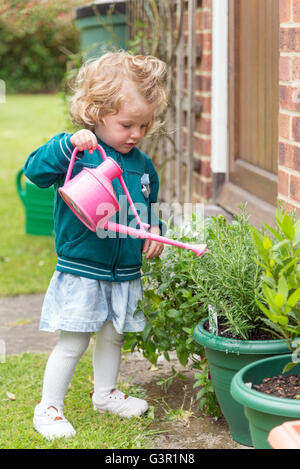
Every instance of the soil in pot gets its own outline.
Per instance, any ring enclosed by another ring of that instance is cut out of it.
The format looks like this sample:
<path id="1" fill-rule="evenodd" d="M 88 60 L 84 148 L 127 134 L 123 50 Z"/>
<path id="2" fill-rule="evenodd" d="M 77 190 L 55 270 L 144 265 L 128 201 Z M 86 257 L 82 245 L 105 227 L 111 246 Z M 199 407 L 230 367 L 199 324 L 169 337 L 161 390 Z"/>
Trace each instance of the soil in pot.
<path id="1" fill-rule="evenodd" d="M 280 374 L 271 378 L 265 378 L 260 385 L 252 385 L 252 389 L 256 390 L 263 393 L 276 396 L 282 398 L 296 399 L 300 399 L 300 376 L 294 374 L 288 375 L 284 375 Z"/>
<path id="2" fill-rule="evenodd" d="M 231 339 L 244 340 L 242 336 L 237 335 L 233 335 L 231 331 L 228 330 L 228 325 L 224 324 L 224 320 L 222 317 L 218 317 L 218 333 L 217 335 L 221 337 L 225 337 Z M 271 333 L 271 332 L 258 328 L 254 330 L 253 330 L 248 340 L 270 340 L 274 339 L 274 337 Z M 204 328 L 206 331 L 210 331 L 210 327 L 209 320 L 208 318 L 204 324 Z"/>

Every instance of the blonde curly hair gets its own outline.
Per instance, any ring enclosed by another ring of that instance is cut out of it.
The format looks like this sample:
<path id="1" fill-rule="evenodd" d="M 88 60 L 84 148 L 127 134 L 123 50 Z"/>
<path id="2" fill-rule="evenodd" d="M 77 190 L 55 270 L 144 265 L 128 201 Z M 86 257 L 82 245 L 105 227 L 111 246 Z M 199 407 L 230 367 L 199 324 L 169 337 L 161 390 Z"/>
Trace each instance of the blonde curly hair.
<path id="1" fill-rule="evenodd" d="M 90 130 L 94 130 L 96 125 L 108 114 L 116 114 L 120 109 L 125 98 L 126 97 L 122 94 L 124 82 L 129 81 L 135 85 L 136 89 L 148 104 L 155 105 L 156 109 L 152 121 L 147 125 L 146 133 L 152 133 L 162 124 L 158 119 L 159 113 L 166 107 L 166 95 L 164 87 L 164 80 L 166 72 L 166 64 L 162 61 L 152 56 L 132 55 L 125 51 L 119 51 L 117 52 L 108 52 L 99 58 L 86 61 L 80 69 L 76 78 L 75 85 L 73 89 L 74 93 L 70 100 L 70 113 L 73 123 Z"/>

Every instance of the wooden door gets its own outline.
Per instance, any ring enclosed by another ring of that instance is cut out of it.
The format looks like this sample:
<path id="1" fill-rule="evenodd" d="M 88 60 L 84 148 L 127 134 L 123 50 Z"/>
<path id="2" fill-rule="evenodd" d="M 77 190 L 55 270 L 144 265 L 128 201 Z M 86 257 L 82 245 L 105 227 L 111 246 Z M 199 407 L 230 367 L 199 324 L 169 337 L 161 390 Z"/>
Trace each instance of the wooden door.
<path id="1" fill-rule="evenodd" d="M 246 202 L 255 224 L 257 218 L 269 221 L 272 217 L 277 198 L 278 136 L 279 84 L 279 0 L 229 0 L 229 158 L 228 181 L 223 187 L 218 198 L 218 202 L 230 211 L 236 213 L 241 202 Z"/>

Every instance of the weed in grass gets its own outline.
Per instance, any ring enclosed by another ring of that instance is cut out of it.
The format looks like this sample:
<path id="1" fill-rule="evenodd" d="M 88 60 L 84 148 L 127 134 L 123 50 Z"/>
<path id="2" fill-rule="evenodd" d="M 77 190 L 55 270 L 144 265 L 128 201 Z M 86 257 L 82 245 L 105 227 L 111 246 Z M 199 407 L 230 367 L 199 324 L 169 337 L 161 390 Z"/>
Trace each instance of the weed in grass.
<path id="1" fill-rule="evenodd" d="M 190 399 L 190 404 L 187 408 L 186 402 L 187 394 L 187 388 L 188 387 L 184 386 L 184 395 L 182 403 L 179 407 L 174 409 L 166 402 L 165 398 L 161 398 L 162 407 L 168 421 L 172 421 L 182 425 L 189 428 L 189 423 L 190 419 L 195 415 L 192 409 L 193 403 L 193 398 Z"/>
<path id="2" fill-rule="evenodd" d="M 28 324 L 29 324 L 35 320 L 35 318 L 26 318 L 21 317 L 17 318 L 14 322 L 8 322 L 4 324 L 5 326 L 12 327 L 22 326 Z"/>

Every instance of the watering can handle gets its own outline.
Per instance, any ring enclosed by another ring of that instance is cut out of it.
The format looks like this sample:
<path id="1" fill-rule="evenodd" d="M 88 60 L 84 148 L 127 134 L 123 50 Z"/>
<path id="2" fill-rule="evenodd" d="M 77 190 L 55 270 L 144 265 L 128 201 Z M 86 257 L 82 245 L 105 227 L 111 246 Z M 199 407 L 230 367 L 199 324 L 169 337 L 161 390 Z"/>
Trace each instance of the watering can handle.
<path id="1" fill-rule="evenodd" d="M 16 180 L 16 184 L 18 193 L 23 203 L 24 203 L 25 193 L 24 189 L 23 188 L 21 183 L 21 179 L 24 173 L 24 170 L 22 169 L 17 173 Z"/>
<path id="2" fill-rule="evenodd" d="M 79 150 L 77 147 L 75 147 L 72 153 L 72 154 L 67 172 L 65 180 L 65 184 L 66 183 L 71 179 L 71 175 L 72 173 L 75 160 L 77 154 Z M 103 148 L 98 144 L 97 147 L 97 149 L 100 153 L 104 161 L 107 158 L 106 154 Z"/>

